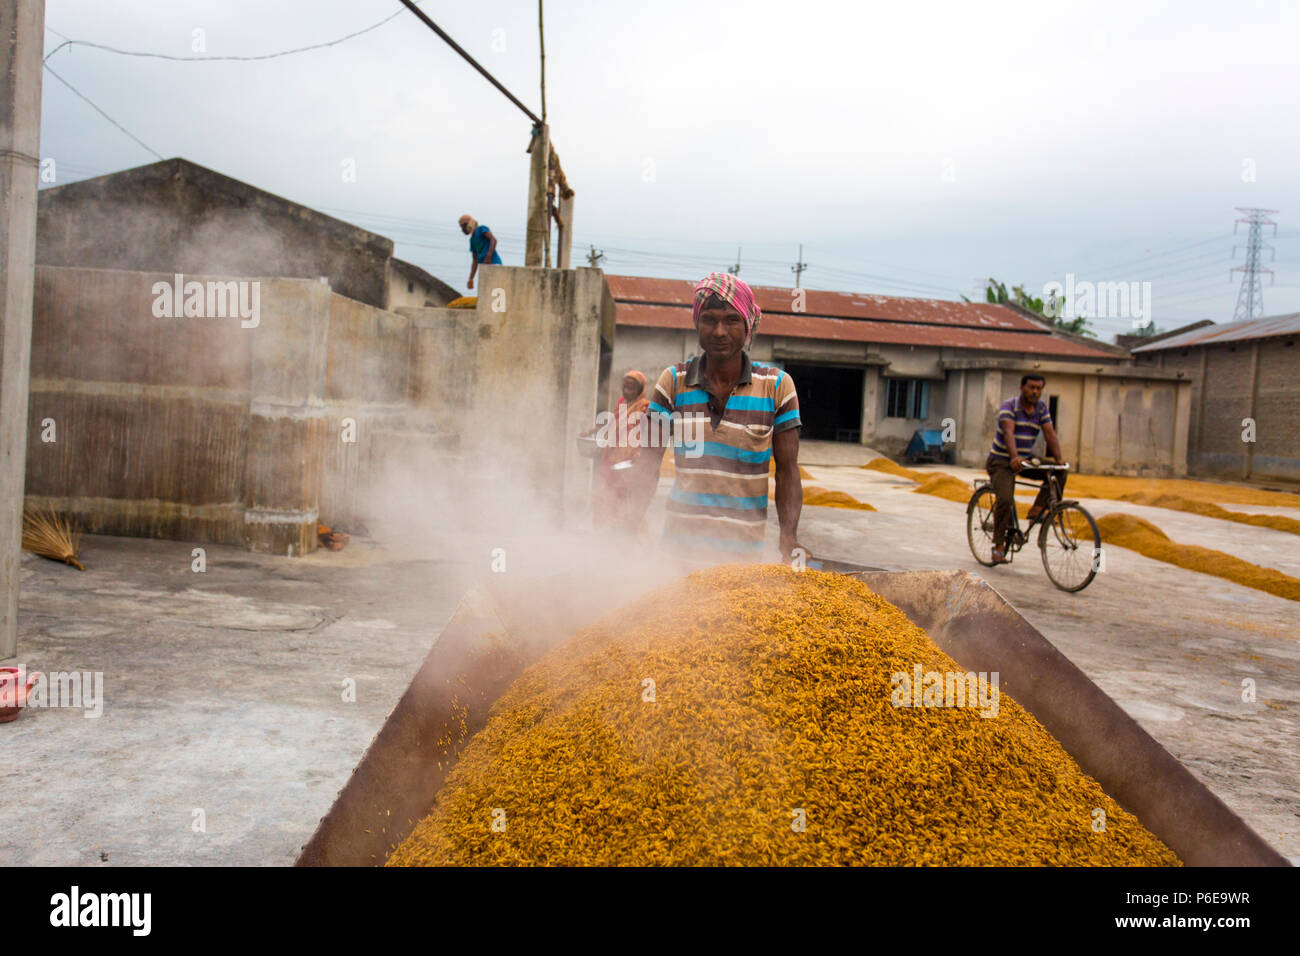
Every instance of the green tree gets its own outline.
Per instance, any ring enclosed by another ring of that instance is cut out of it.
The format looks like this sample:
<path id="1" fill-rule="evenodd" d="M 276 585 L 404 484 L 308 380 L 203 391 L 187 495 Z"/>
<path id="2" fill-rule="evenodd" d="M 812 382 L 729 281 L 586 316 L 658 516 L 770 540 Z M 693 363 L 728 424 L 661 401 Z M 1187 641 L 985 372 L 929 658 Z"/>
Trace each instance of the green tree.
<path id="1" fill-rule="evenodd" d="M 1131 334 L 1140 337 L 1148 338 L 1159 334 L 1163 334 L 1166 330 L 1159 328 L 1154 321 L 1148 321 L 1145 325 L 1135 328 Z"/>
<path id="2" fill-rule="evenodd" d="M 1005 283 L 990 277 L 986 285 L 986 301 L 995 304 L 1013 304 L 1039 315 L 1052 323 L 1054 327 L 1070 333 L 1096 337 L 1085 317 L 1080 316 L 1068 321 L 1059 315 L 1055 316 L 1048 315 L 1044 308 L 1044 299 L 1030 296 L 1023 284 L 1013 286 L 1009 293 Z M 962 300 L 970 302 L 969 298 L 963 295 Z"/>

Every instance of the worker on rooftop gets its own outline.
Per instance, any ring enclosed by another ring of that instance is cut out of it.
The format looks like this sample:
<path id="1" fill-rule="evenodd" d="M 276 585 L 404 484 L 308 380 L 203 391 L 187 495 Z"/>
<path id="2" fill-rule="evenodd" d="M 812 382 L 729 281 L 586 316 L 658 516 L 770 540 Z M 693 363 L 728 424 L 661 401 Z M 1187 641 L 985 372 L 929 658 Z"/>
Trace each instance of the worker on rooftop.
<path id="1" fill-rule="evenodd" d="M 664 537 L 671 549 L 683 557 L 709 563 L 760 559 L 765 543 L 770 462 L 775 459 L 776 504 L 780 528 L 779 550 L 783 561 L 807 556 L 795 539 L 803 500 L 797 457 L 801 422 L 795 384 L 784 370 L 752 362 L 747 353 L 761 314 L 750 286 L 732 274 L 714 272 L 697 283 L 693 305 L 693 322 L 698 332 L 700 353 L 686 362 L 665 368 L 649 398 L 649 447 L 635 459 L 629 505 L 629 531 L 639 521 L 655 490 L 666 440 L 659 439 L 666 429 L 674 446 L 675 480 L 668 501 Z"/>
<path id="2" fill-rule="evenodd" d="M 459 223 L 462 232 L 470 237 L 469 241 L 472 263 L 467 287 L 472 290 L 477 269 L 480 264 L 502 264 L 502 259 L 496 251 L 497 241 L 487 225 L 481 225 L 469 214 L 460 216 Z"/>

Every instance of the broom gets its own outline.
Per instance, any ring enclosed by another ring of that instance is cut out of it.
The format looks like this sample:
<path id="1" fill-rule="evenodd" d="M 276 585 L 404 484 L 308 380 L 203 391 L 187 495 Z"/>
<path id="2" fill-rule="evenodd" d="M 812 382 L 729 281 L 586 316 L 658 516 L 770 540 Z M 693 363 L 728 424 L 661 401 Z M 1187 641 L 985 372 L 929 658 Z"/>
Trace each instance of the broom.
<path id="1" fill-rule="evenodd" d="M 82 571 L 86 570 L 77 557 L 77 548 L 80 535 L 72 533 L 68 519 L 51 511 L 45 512 L 24 512 L 22 540 L 22 548 L 40 556 L 71 565 Z"/>

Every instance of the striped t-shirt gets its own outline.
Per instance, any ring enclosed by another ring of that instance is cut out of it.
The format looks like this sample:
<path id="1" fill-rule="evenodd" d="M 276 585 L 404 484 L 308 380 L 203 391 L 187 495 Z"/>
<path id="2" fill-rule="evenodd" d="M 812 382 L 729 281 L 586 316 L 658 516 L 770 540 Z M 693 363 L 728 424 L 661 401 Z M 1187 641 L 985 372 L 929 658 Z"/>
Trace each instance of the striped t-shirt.
<path id="1" fill-rule="evenodd" d="M 773 435 L 801 425 L 797 394 L 790 375 L 774 367 L 753 363 L 743 352 L 741 374 L 715 430 L 712 424 L 703 374 L 703 355 L 665 369 L 656 384 L 649 410 L 653 415 L 681 417 L 680 429 L 673 432 L 675 480 L 668 502 L 664 538 L 679 551 L 704 555 L 721 552 L 738 557 L 759 555 L 763 549 L 767 517 L 769 472 Z"/>
<path id="2" fill-rule="evenodd" d="M 1024 458 L 1029 457 L 1042 426 L 1053 424 L 1047 403 L 1039 400 L 1033 412 L 1027 412 L 1019 395 L 1003 402 L 999 408 L 991 454 L 994 458 L 1010 460 L 1003 436 L 1003 422 L 1009 419 L 1014 422 L 1014 429 L 1017 457 Z"/>

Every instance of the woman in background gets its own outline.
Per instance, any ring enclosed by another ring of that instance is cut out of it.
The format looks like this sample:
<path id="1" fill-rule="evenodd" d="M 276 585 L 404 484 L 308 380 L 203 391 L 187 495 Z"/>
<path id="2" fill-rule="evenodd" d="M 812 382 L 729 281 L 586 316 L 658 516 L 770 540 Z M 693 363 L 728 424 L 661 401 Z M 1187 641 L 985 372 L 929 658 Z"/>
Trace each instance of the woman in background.
<path id="1" fill-rule="evenodd" d="M 625 514 L 629 475 L 632 471 L 631 464 L 641 452 L 644 444 L 642 425 L 649 403 L 645 396 L 646 376 L 638 370 L 629 370 L 622 380 L 622 391 L 615 414 L 613 440 L 604 448 L 597 471 L 597 484 L 593 500 L 593 523 L 596 528 L 621 526 L 627 520 Z"/>

